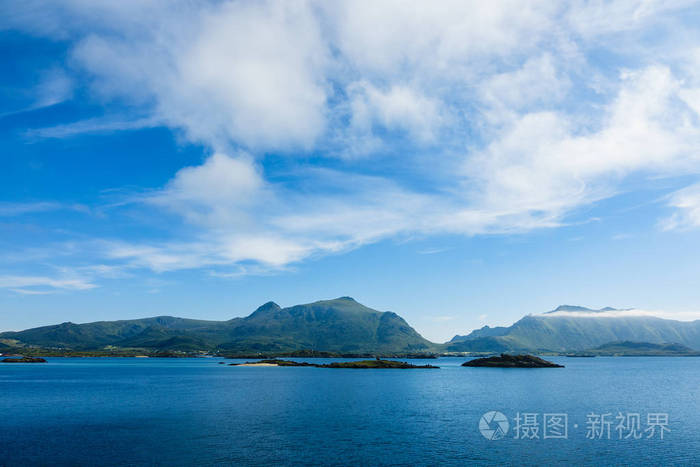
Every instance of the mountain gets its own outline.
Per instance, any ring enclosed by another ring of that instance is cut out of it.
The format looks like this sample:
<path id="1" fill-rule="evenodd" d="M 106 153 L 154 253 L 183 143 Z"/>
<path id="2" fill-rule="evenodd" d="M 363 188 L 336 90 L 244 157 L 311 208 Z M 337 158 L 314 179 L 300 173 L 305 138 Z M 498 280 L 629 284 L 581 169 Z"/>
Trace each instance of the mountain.
<path id="1" fill-rule="evenodd" d="M 620 310 L 610 307 L 606 307 L 599 309 L 592 309 L 580 306 L 564 305 L 560 305 L 555 309 L 551 311 L 543 313 L 546 314 L 552 314 L 560 312 L 572 312 L 595 313 L 600 313 L 612 311 L 630 311 L 633 309 L 628 309 Z"/>
<path id="2" fill-rule="evenodd" d="M 694 350 L 684 345 L 675 343 L 661 344 L 657 344 L 645 342 L 635 342 L 626 341 L 622 342 L 613 342 L 597 347 L 586 352 L 587 354 L 591 354 L 609 356 L 700 356 L 700 352 Z"/>
<path id="3" fill-rule="evenodd" d="M 392 312 L 381 312 L 367 307 L 348 297 L 283 308 L 273 302 L 264 304 L 247 317 L 221 321 L 193 320 L 166 316 L 122 321 L 106 321 L 82 324 L 67 323 L 30 329 L 24 331 L 0 333 L 0 342 L 11 342 L 15 345 L 80 350 L 120 349 L 131 348 L 158 350 L 250 352 L 284 352 L 304 349 L 349 353 L 380 352 L 418 352 L 432 349 L 434 345 L 422 337 L 398 315 Z"/>
<path id="4" fill-rule="evenodd" d="M 621 310 L 608 307 L 596 310 L 583 307 L 563 305 L 552 311 L 538 315 L 527 315 L 509 327 L 490 328 L 484 327 L 465 336 L 456 336 L 445 345 L 445 350 L 453 352 L 484 352 L 539 351 L 566 352 L 586 350 L 612 342 L 632 341 L 659 344 L 672 342 L 681 344 L 692 349 L 700 350 L 700 321 L 686 322 L 671 320 L 645 315 L 632 309 Z"/>
<path id="5" fill-rule="evenodd" d="M 563 305 L 549 312 L 524 317 L 509 327 L 483 327 L 465 335 L 458 335 L 445 344 L 434 344 L 426 340 L 394 312 L 381 312 L 367 307 L 346 296 L 335 299 L 283 308 L 273 302 L 268 302 L 246 317 L 222 321 L 206 321 L 163 316 L 133 320 L 105 321 L 82 324 L 67 323 L 30 329 L 24 331 L 0 333 L 0 350 L 10 351 L 29 346 L 60 351 L 160 351 L 244 353 L 280 353 L 304 350 L 318 352 L 351 353 L 486 352 L 557 352 L 566 353 L 588 351 L 599 354 L 686 353 L 700 350 L 700 321 L 684 322 L 653 317 L 631 309 L 621 310 L 608 307 L 596 310 L 578 306 Z M 652 348 L 677 344 L 678 348 Z"/>
<path id="6" fill-rule="evenodd" d="M 151 318 L 114 321 L 104 321 L 82 324 L 78 324 L 67 322 L 57 325 L 34 328 L 18 332 L 8 332 L 0 333 L 0 340 L 16 340 L 20 344 L 47 347 L 67 348 L 80 350 L 101 348 L 105 346 L 112 345 L 134 338 L 142 334 L 147 335 L 159 329 L 166 330 L 175 334 L 215 325 L 218 322 L 178 318 L 167 316 L 160 316 Z"/>

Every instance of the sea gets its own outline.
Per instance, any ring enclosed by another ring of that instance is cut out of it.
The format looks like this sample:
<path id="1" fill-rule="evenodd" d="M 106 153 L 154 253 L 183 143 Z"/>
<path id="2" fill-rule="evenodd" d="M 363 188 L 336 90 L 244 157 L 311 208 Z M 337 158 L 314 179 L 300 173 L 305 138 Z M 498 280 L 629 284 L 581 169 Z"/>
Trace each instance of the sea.
<path id="1" fill-rule="evenodd" d="M 548 358 L 566 367 L 558 369 L 506 369 L 461 367 L 466 358 L 448 357 L 408 362 L 437 365 L 441 369 L 335 369 L 300 367 L 238 367 L 219 363 L 241 362 L 216 358 L 48 358 L 44 364 L 0 364 L 0 466 L 65 465 L 77 466 L 302 465 L 374 466 L 393 465 L 700 465 L 700 357 L 644 357 Z M 300 359 L 323 364 L 331 359 Z"/>

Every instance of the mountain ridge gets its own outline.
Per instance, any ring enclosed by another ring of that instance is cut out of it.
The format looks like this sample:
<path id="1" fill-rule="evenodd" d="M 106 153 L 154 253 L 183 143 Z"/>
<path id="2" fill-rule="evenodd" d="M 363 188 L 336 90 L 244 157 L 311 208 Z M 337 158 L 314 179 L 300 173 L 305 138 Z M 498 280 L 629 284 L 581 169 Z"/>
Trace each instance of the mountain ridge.
<path id="1" fill-rule="evenodd" d="M 486 326 L 467 335 L 458 335 L 445 344 L 445 350 L 452 352 L 506 352 L 510 351 L 549 352 L 560 352 L 581 351 L 614 342 L 643 342 L 653 344 L 677 343 L 696 350 L 700 349 L 700 320 L 690 321 L 678 321 L 640 314 L 635 314 L 635 309 L 618 309 L 607 307 L 596 310 L 579 306 L 563 305 L 554 310 L 537 315 L 526 315 L 511 326 L 492 328 Z M 621 312 L 612 314 L 606 312 Z"/>
<path id="2" fill-rule="evenodd" d="M 395 312 L 374 310 L 346 296 L 283 308 L 273 301 L 266 302 L 247 316 L 233 318 L 226 321 L 198 320 L 165 315 L 131 320 L 103 321 L 79 324 L 68 322 L 54 325 L 0 333 L 0 349 L 41 348 L 58 350 L 96 351 L 145 349 L 149 351 L 206 352 L 233 354 L 259 353 L 276 354 L 302 351 L 339 354 L 396 353 L 483 353 L 524 352 L 561 353 L 580 352 L 606 345 L 623 342 L 647 343 L 652 351 L 658 345 L 678 344 L 695 351 L 700 350 L 700 320 L 688 322 L 671 320 L 637 313 L 632 309 L 623 310 L 606 307 L 597 310 L 574 305 L 562 305 L 549 312 L 525 315 L 510 326 L 483 327 L 465 335 L 456 335 L 444 344 L 433 343 L 424 338 Z"/>
<path id="3" fill-rule="evenodd" d="M 283 308 L 273 302 L 267 302 L 247 316 L 233 318 L 227 321 L 196 320 L 167 316 L 161 316 L 129 320 L 105 321 L 77 324 L 69 322 L 24 330 L 0 333 L 0 342 L 14 342 L 19 345 L 80 350 L 96 350 L 108 348 L 138 348 L 185 351 L 280 352 L 310 349 L 320 351 L 351 352 L 393 352 L 424 351 L 433 348 L 434 344 L 426 340 L 396 313 L 378 311 L 362 305 L 349 296 Z"/>

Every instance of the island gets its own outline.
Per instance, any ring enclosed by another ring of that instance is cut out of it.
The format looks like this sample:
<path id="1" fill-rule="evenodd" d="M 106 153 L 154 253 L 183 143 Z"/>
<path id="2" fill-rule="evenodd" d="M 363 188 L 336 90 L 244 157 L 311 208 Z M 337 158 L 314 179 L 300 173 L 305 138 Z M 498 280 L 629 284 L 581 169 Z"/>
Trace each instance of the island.
<path id="1" fill-rule="evenodd" d="M 327 364 L 317 364 L 313 363 L 274 359 L 265 359 L 254 362 L 236 363 L 229 364 L 229 366 L 248 366 L 271 367 L 304 367 L 327 368 L 367 369 L 438 369 L 439 367 L 431 365 L 415 365 L 405 362 L 378 359 L 346 362 L 335 362 Z"/>
<path id="2" fill-rule="evenodd" d="M 696 356 L 700 356 L 700 352 L 696 350 L 679 343 L 664 343 L 660 344 L 645 342 L 619 341 L 621 342 L 611 342 L 589 350 L 587 353 L 603 356 Z"/>
<path id="3" fill-rule="evenodd" d="M 46 362 L 46 360 L 42 358 L 38 357 L 10 357 L 2 360 L 2 363 L 42 363 Z"/>
<path id="4" fill-rule="evenodd" d="M 462 364 L 462 366 L 469 367 L 484 367 L 507 368 L 563 368 L 564 366 L 530 355 L 514 355 L 502 354 L 499 356 L 495 356 L 475 359 Z"/>

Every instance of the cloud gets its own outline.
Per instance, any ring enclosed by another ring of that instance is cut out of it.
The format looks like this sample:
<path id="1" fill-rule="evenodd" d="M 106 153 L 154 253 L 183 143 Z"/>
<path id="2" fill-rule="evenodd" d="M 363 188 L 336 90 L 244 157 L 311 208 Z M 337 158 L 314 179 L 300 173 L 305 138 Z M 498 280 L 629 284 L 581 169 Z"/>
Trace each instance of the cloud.
<path id="1" fill-rule="evenodd" d="M 0 275 L 0 288 L 7 288 L 15 291 L 19 293 L 30 294 L 43 294 L 58 290 L 66 290 L 79 291 L 91 289 L 97 286 L 88 280 L 77 277 L 61 277 L 57 278 L 53 277 L 42 276 Z"/>
<path id="2" fill-rule="evenodd" d="M 9 290 L 18 294 L 23 295 L 48 295 L 52 293 L 53 292 L 47 291 L 43 291 L 27 289 L 15 288 L 10 288 L 7 290 Z"/>
<path id="3" fill-rule="evenodd" d="M 73 97 L 74 82 L 64 70 L 58 69 L 51 69 L 45 73 L 45 75 L 36 90 L 36 99 L 34 107 L 36 108 L 54 105 L 69 99 Z"/>
<path id="4" fill-rule="evenodd" d="M 700 184 L 695 184 L 671 194 L 668 206 L 676 210 L 671 216 L 661 221 L 661 228 L 666 231 L 673 230 L 685 230 L 700 227 Z"/>
<path id="5" fill-rule="evenodd" d="M 31 213 L 44 212 L 62 208 L 59 203 L 49 202 L 17 203 L 0 202 L 0 216 L 6 217 L 15 216 Z"/>
<path id="6" fill-rule="evenodd" d="M 324 71 L 329 53 L 320 36 L 320 27 L 308 3 L 236 2 L 205 6 L 194 12 L 186 8 L 185 15 L 177 16 L 177 6 L 158 28 L 141 18 L 127 21 L 117 35 L 90 34 L 80 41 L 73 53 L 74 61 L 94 76 L 94 90 L 107 99 L 119 98 L 131 103 L 150 106 L 155 117 L 184 132 L 189 139 L 220 148 L 230 147 L 234 143 L 255 149 L 310 148 L 325 127 L 326 86 Z"/>
<path id="7" fill-rule="evenodd" d="M 437 131 L 443 122 L 441 103 L 434 99 L 421 95 L 409 87 L 402 85 L 395 85 L 388 89 L 383 91 L 366 82 L 354 82 L 347 88 L 350 96 L 351 120 L 350 125 L 353 131 L 359 133 L 361 137 L 370 137 L 373 132 L 373 127 L 377 126 L 385 130 L 395 130 L 402 131 L 417 142 L 430 142 L 434 140 Z"/>
<path id="8" fill-rule="evenodd" d="M 535 315 L 536 316 L 542 318 L 568 317 L 583 318 L 618 318 L 641 317 L 652 317 L 683 321 L 692 321 L 700 319 L 700 312 L 692 311 L 675 311 L 653 310 L 631 309 L 615 310 L 585 312 L 569 311 L 558 311 Z"/>
<path id="9" fill-rule="evenodd" d="M 187 240 L 149 244 L 114 242 L 106 245 L 107 259 L 125 261 L 133 266 L 144 267 L 159 271 L 227 265 L 250 261 L 262 263 L 266 269 L 277 269 L 317 254 L 343 251 L 403 232 L 424 228 L 409 220 L 415 215 L 427 215 L 430 198 L 405 190 L 383 177 L 353 176 L 328 170 L 309 171 L 306 177 L 309 188 L 303 191 L 291 190 L 283 184 L 266 181 L 253 159 L 243 152 L 233 156 L 216 152 L 200 165 L 182 168 L 163 189 L 140 197 L 138 203 L 157 210 L 156 215 L 168 212 L 175 215 L 194 231 L 194 237 Z M 331 195 L 326 191 L 330 185 L 336 193 Z"/>
<path id="10" fill-rule="evenodd" d="M 72 38 L 72 66 L 91 75 L 91 92 L 108 103 L 118 99 L 140 109 L 147 109 L 155 119 L 183 131 L 188 138 L 222 151 L 240 144 L 252 151 L 311 150 L 329 134 L 336 134 L 349 105 L 353 108 L 352 123 L 340 132 L 349 132 L 341 142 L 352 136 L 361 120 L 405 131 L 422 142 L 435 137 L 434 130 L 440 124 L 443 95 L 438 98 L 425 91 L 432 88 L 445 92 L 447 83 L 473 79 L 483 65 L 491 69 L 491 61 L 531 48 L 547 36 L 556 8 L 536 3 L 501 2 L 477 7 L 463 2 L 447 2 L 440 5 L 404 4 L 400 2 L 364 2 L 362 8 L 348 2 L 209 2 L 196 5 L 177 1 L 122 2 L 118 4 L 97 4 L 75 0 L 49 6 L 29 0 L 20 7 L 6 7 L 4 25 L 59 39 Z M 416 82 L 404 82 L 407 75 Z M 358 109 L 364 105 L 366 116 Z"/>
<path id="11" fill-rule="evenodd" d="M 6 10 L 0 25 L 70 43 L 70 69 L 83 78 L 94 102 L 128 112 L 32 130 L 28 136 L 64 138 L 79 134 L 167 126 L 188 141 L 202 144 L 207 157 L 200 163 L 179 169 L 166 184 L 122 203 L 145 217 L 167 221 L 168 231 L 160 240 L 138 236 L 104 241 L 95 259 L 126 268 L 147 268 L 159 272 L 191 268 L 277 271 L 307 258 L 344 251 L 384 239 L 448 233 L 468 235 L 523 232 L 568 224 L 580 209 L 624 191 L 631 178 L 678 176 L 700 172 L 700 73 L 700 53 L 684 39 L 691 29 L 681 16 L 687 2 L 575 2 L 567 5 L 539 2 L 323 2 L 91 2 L 72 0 L 51 5 L 28 0 Z M 669 204 L 679 211 L 664 224 L 668 230 L 698 225 L 695 187 L 673 194 Z M 46 85 L 46 103 L 70 95 L 60 74 Z M 0 213 L 39 212 L 49 206 L 0 206 Z M 656 48 L 615 46 L 651 36 Z M 666 53 L 670 42 L 680 52 Z M 284 163 L 268 163 L 272 155 Z"/>
<path id="12" fill-rule="evenodd" d="M 159 122 L 151 117 L 147 118 L 128 119 L 122 118 L 109 117 L 107 118 L 97 118 L 84 120 L 71 123 L 58 125 L 50 127 L 36 128 L 25 131 L 25 136 L 31 139 L 36 138 L 54 138 L 59 139 L 72 137 L 77 135 L 86 134 L 108 133 L 118 131 L 122 131 L 135 130 L 160 126 Z"/>
<path id="13" fill-rule="evenodd" d="M 571 82 L 569 78 L 557 70 L 554 58 L 550 54 L 546 53 L 542 55 L 530 58 L 520 68 L 513 71 L 496 74 L 484 80 L 480 87 L 479 94 L 486 107 L 486 115 L 497 123 L 505 117 L 512 116 L 526 109 L 531 112 L 533 107 L 550 107 L 564 99 L 571 86 Z"/>
<path id="14" fill-rule="evenodd" d="M 215 153 L 200 166 L 186 167 L 180 170 L 163 190 L 147 198 L 146 202 L 154 205 L 161 206 L 178 213 L 193 223 L 214 228 L 239 226 L 254 223 L 247 209 L 254 206 L 264 206 L 269 197 L 265 190 L 262 175 L 252 159 L 244 153 L 234 158 L 221 153 Z"/>
<path id="15" fill-rule="evenodd" d="M 0 118 L 3 118 L 27 112 L 34 111 L 61 103 L 72 98 L 74 90 L 74 84 L 73 80 L 63 69 L 57 68 L 51 68 L 41 73 L 37 84 L 30 90 L 22 89 L 13 89 L 11 93 L 25 102 L 24 106 L 17 109 L 0 112 Z"/>
<path id="16" fill-rule="evenodd" d="M 312 245 L 299 240 L 293 240 L 271 235 L 255 236 L 245 233 L 240 234 L 204 235 L 197 239 L 179 242 L 163 242 L 156 244 L 137 244 L 122 242 L 110 244 L 102 253 L 110 260 L 122 261 L 130 268 L 146 268 L 157 272 L 161 272 L 217 266 L 222 267 L 252 261 L 264 265 L 257 272 L 279 269 L 284 265 L 303 259 L 315 251 Z"/>
<path id="17" fill-rule="evenodd" d="M 551 30 L 553 15 L 559 7 L 538 2 L 503 1 L 477 5 L 469 2 L 449 1 L 432 4 L 417 2 L 384 1 L 380 2 L 364 1 L 360 6 L 353 2 L 335 2 L 323 5 L 333 33 L 333 42 L 352 66 L 364 75 L 391 76 L 417 72 L 421 78 L 426 75 L 445 75 L 449 78 L 468 70 L 471 64 L 483 64 L 482 60 L 506 56 L 516 51 L 524 51 L 536 45 Z"/>
<path id="18" fill-rule="evenodd" d="M 592 203 L 615 193 L 620 182 L 629 174 L 645 172 L 667 175 L 682 174 L 691 166 L 696 167 L 700 159 L 694 148 L 700 137 L 700 128 L 688 108 L 678 103 L 678 95 L 681 85 L 667 67 L 653 66 L 642 70 L 622 73 L 619 92 L 603 110 L 597 122 L 584 126 L 568 115 L 551 111 L 526 113 L 504 129 L 497 138 L 475 157 L 467 160 L 464 172 L 476 184 L 474 198 L 480 205 L 492 212 L 511 212 L 510 218 L 517 222 L 540 222 L 544 225 L 558 223 L 562 217 L 576 207 Z"/>
<path id="19" fill-rule="evenodd" d="M 673 1 L 657 0 L 644 1 L 615 0 L 606 2 L 595 1 L 591 2 L 580 2 L 570 9 L 566 16 L 570 27 L 579 34 L 585 37 L 592 37 L 623 32 L 641 28 L 654 19 L 660 17 L 665 13 L 694 5 L 696 2 L 689 0 L 677 0 Z"/>
<path id="20" fill-rule="evenodd" d="M 690 109 L 678 104 L 677 97 L 681 86 L 666 67 L 650 67 L 636 72 L 624 72 L 618 93 L 602 110 L 593 130 L 582 130 L 570 116 L 550 111 L 526 113 L 505 128 L 500 136 L 480 153 L 467 159 L 460 183 L 466 188 L 466 193 L 446 191 L 427 194 L 404 188 L 388 178 L 343 174 L 326 170 L 307 175 L 314 186 L 333 185 L 335 194 L 322 190 L 290 194 L 283 185 L 267 182 L 248 156 L 231 157 L 216 153 L 200 166 L 182 169 L 161 193 L 151 201 L 167 206 L 194 224 L 207 229 L 207 242 L 215 247 L 205 249 L 211 262 L 233 262 L 251 260 L 278 266 L 320 253 L 341 251 L 385 238 L 403 234 L 516 232 L 559 225 L 571 210 L 611 195 L 625 176 L 637 172 L 680 174 L 690 165 L 697 164 L 697 155 L 692 149 L 700 133 L 700 127 L 686 124 L 680 131 L 678 126 L 690 119 Z"/>
<path id="21" fill-rule="evenodd" d="M 35 202 L 0 202 L 0 217 L 9 217 L 63 210 L 73 211 L 86 213 L 91 210 L 88 206 L 81 204 L 68 204 L 51 201 L 39 201 Z"/>
<path id="22" fill-rule="evenodd" d="M 437 248 L 433 247 L 435 248 L 428 248 L 421 250 L 418 251 L 418 254 L 425 255 L 429 255 L 438 254 L 447 251 L 449 251 L 449 248 Z"/>

